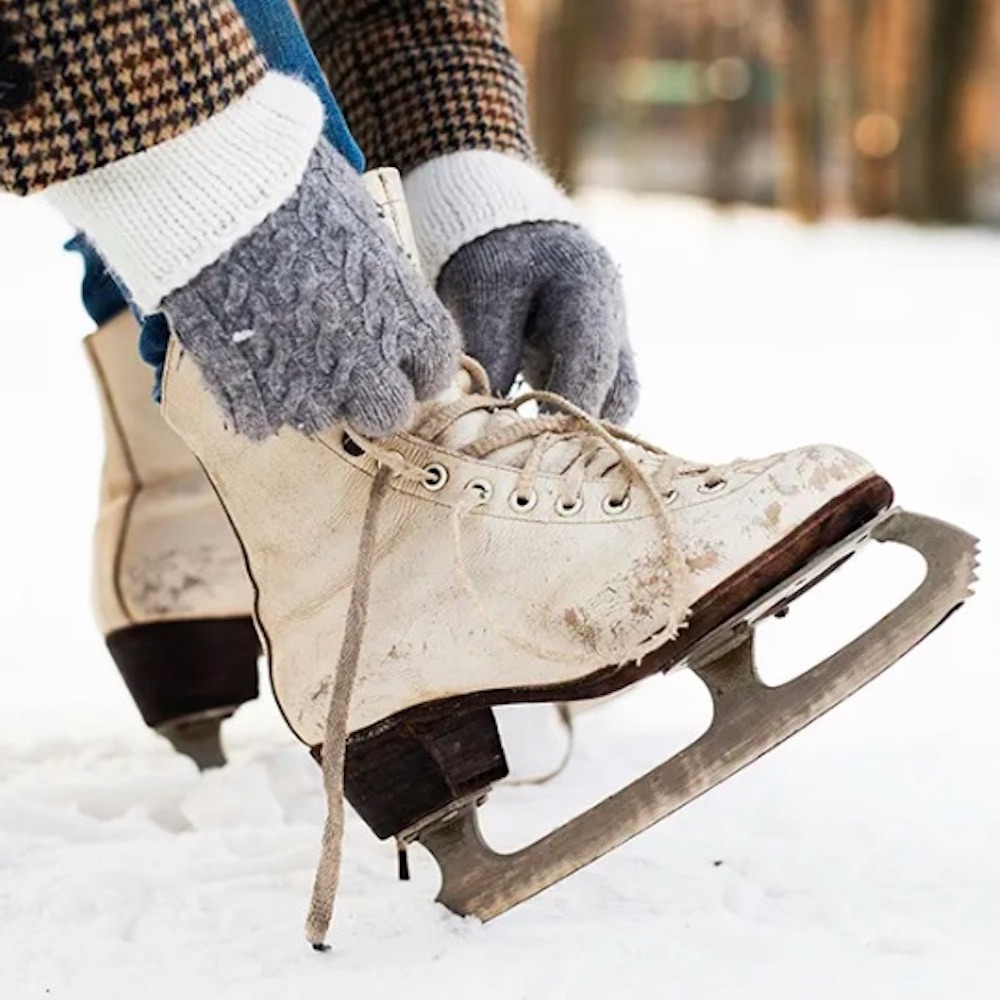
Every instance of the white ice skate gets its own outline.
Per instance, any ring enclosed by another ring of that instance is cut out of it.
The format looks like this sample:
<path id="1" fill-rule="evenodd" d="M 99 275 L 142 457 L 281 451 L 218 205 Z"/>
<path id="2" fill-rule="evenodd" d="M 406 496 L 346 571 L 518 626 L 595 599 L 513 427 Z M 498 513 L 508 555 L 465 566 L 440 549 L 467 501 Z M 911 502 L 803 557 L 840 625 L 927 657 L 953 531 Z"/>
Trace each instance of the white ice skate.
<path id="1" fill-rule="evenodd" d="M 256 609 L 278 702 L 291 729 L 323 762 L 329 814 L 307 935 L 320 948 L 330 919 L 340 857 L 343 791 L 377 835 L 421 842 L 438 859 L 444 874 L 440 900 L 454 911 L 490 919 L 574 872 L 726 778 L 841 701 L 902 656 L 967 599 L 974 576 L 975 540 L 954 527 L 891 509 L 892 489 L 862 458 L 832 446 L 817 446 L 712 468 L 682 461 L 549 395 L 528 394 L 555 412 L 538 417 L 522 416 L 518 404 L 491 397 L 479 367 L 469 361 L 448 396 L 420 408 L 407 432 L 373 443 L 342 424 L 312 438 L 288 429 L 260 443 L 236 436 L 226 427 L 194 361 L 174 340 L 168 356 L 164 400 L 165 415 L 204 463 L 239 535 L 257 592 Z M 577 819 L 515 855 L 498 855 L 484 844 L 475 825 L 477 804 L 506 769 L 491 710 L 494 705 L 597 698 L 683 663 L 704 679 L 716 704 L 712 728 L 694 745 Z M 862 637 L 796 680 L 774 689 L 758 682 L 752 660 L 753 631 L 870 539 L 911 545 L 928 559 L 928 577 L 914 594 Z"/>
<path id="2" fill-rule="evenodd" d="M 151 396 L 152 370 L 138 356 L 139 325 L 126 310 L 84 340 L 95 379 L 103 418 L 105 449 L 98 520 L 94 538 L 93 585 L 95 615 L 108 649 L 146 723 L 204 769 L 225 763 L 220 724 L 242 704 L 257 697 L 259 644 L 252 619 L 252 594 L 239 545 L 210 484 L 194 455 L 164 420 Z"/>

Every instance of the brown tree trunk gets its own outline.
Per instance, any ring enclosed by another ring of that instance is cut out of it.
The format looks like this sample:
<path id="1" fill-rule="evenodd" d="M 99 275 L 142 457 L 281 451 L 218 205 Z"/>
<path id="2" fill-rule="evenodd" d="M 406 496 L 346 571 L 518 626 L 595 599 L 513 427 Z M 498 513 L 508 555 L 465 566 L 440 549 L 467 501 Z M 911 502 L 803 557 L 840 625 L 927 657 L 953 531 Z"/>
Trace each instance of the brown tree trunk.
<path id="1" fill-rule="evenodd" d="M 898 201 L 898 126 L 896 93 L 899 88 L 900 67 L 886 65 L 898 52 L 899 46 L 892 45 L 897 10 L 891 0 L 851 0 L 850 67 L 852 81 L 851 96 L 851 139 L 853 155 L 852 180 L 853 198 L 858 214 L 864 217 L 877 217 L 895 213 Z"/>
<path id="2" fill-rule="evenodd" d="M 695 58 L 704 69 L 704 102 L 698 109 L 706 145 L 706 193 L 716 204 L 724 206 L 737 202 L 744 195 L 743 170 L 754 126 L 754 62 L 743 23 L 720 23 L 709 9 L 699 22 L 694 43 Z"/>
<path id="3" fill-rule="evenodd" d="M 819 21 L 815 0 L 780 0 L 784 22 L 785 43 L 783 48 L 784 68 L 778 111 L 783 161 L 782 175 L 779 182 L 779 196 L 781 204 L 803 219 L 811 221 L 819 217 L 823 208 L 822 185 L 822 126 L 820 80 L 821 56 L 819 42 Z"/>
<path id="4" fill-rule="evenodd" d="M 601 0 L 554 0 L 547 7 L 539 61 L 537 104 L 538 111 L 536 132 L 539 150 L 543 159 L 558 180 L 569 190 L 573 190 L 578 181 L 585 116 L 584 92 L 588 72 L 592 64 L 593 46 L 602 6 Z"/>
<path id="5" fill-rule="evenodd" d="M 917 68 L 912 85 L 912 96 L 904 136 L 904 165 L 900 203 L 901 215 L 921 221 L 966 221 L 969 216 L 969 179 L 962 147 L 966 85 L 970 78 L 978 30 L 984 22 L 984 6 L 981 0 L 924 0 L 925 24 L 917 39 Z"/>
<path id="6" fill-rule="evenodd" d="M 510 47 L 523 66 L 527 78 L 529 105 L 532 121 L 537 130 L 538 109 L 537 105 L 539 85 L 538 80 L 541 38 L 546 9 L 549 5 L 548 0 L 506 0 L 505 9 Z"/>

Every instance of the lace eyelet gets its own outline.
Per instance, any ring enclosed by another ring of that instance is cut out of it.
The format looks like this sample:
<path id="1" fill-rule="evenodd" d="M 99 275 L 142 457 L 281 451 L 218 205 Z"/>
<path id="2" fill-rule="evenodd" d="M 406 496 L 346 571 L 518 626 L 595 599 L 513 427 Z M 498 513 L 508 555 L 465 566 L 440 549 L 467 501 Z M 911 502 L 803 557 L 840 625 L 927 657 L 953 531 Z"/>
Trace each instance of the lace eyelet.
<path id="1" fill-rule="evenodd" d="M 555 507 L 556 513 L 561 516 L 566 517 L 572 516 L 578 513 L 584 505 L 584 501 L 582 496 L 577 496 L 571 503 L 565 504 L 561 499 L 557 500 Z"/>
<path id="2" fill-rule="evenodd" d="M 610 496 L 605 497 L 602 501 L 602 509 L 605 514 L 612 515 L 621 514 L 630 507 L 631 500 L 628 494 L 618 498 Z"/>
<path id="3" fill-rule="evenodd" d="M 671 488 L 667 493 L 663 495 L 663 504 L 666 506 L 673 504 L 679 497 L 679 492 L 677 489 Z"/>
<path id="4" fill-rule="evenodd" d="M 358 458 L 364 456 L 365 452 L 363 448 L 345 431 L 342 435 L 341 442 L 341 447 L 346 453 L 352 457 Z"/>
<path id="5" fill-rule="evenodd" d="M 724 478 L 717 477 L 708 480 L 698 485 L 697 489 L 699 493 L 711 495 L 719 492 L 725 489 L 728 484 Z"/>
<path id="6" fill-rule="evenodd" d="M 448 470 L 443 466 L 437 463 L 432 463 L 425 467 L 424 470 L 426 477 L 423 482 L 424 488 L 431 492 L 436 492 L 444 488 L 448 481 L 449 477 Z"/>
<path id="7" fill-rule="evenodd" d="M 467 483 L 465 487 L 467 491 L 478 494 L 480 504 L 485 504 L 492 498 L 493 492 L 493 487 L 491 483 L 484 479 L 476 479 Z"/>
<path id="8" fill-rule="evenodd" d="M 537 504 L 538 499 L 536 491 L 532 490 L 527 496 L 522 495 L 515 492 L 509 496 L 508 501 L 511 508 L 517 512 L 522 513 L 527 513 L 534 509 Z"/>

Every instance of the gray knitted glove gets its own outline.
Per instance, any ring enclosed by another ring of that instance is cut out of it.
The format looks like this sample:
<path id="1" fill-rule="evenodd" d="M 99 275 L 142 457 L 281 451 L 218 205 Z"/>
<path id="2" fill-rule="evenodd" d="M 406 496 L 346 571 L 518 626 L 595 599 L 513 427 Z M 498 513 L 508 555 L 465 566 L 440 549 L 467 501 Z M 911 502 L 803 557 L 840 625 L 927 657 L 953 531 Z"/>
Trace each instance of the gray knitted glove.
<path id="1" fill-rule="evenodd" d="M 624 424 L 636 409 L 639 390 L 633 354 L 628 340 L 624 298 L 619 272 L 606 250 L 582 228 L 565 222 L 527 223 L 496 230 L 462 247 L 446 264 L 438 280 L 438 292 L 463 331 L 466 351 L 486 368 L 495 392 L 505 395 L 520 372 L 534 388 L 557 392 L 596 416 Z"/>
<path id="2" fill-rule="evenodd" d="M 161 306 L 178 338 L 198 361 L 208 385 L 234 429 L 258 440 L 287 425 L 312 433 L 344 419 L 365 435 L 382 436 L 403 426 L 415 402 L 442 390 L 456 371 L 460 342 L 453 320 L 394 241 L 357 174 L 325 141 L 321 141 L 295 194 L 257 228 L 184 287 L 168 295 Z"/>

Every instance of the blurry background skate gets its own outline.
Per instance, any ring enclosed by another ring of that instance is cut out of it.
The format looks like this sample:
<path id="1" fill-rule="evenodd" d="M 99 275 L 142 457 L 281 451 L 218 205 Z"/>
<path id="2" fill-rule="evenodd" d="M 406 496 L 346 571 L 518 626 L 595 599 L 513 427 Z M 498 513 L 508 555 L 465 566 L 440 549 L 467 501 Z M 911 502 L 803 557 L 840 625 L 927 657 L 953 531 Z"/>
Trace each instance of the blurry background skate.
<path id="1" fill-rule="evenodd" d="M 153 370 L 139 358 L 139 326 L 127 309 L 111 319 L 84 341 L 100 399 L 105 442 L 98 520 L 95 534 L 92 582 L 96 618 L 110 653 L 147 725 L 156 730 L 203 769 L 225 764 L 220 728 L 239 706 L 258 697 L 258 639 L 252 619 L 252 594 L 240 547 L 207 476 L 190 450 L 164 421 L 152 397 Z"/>

